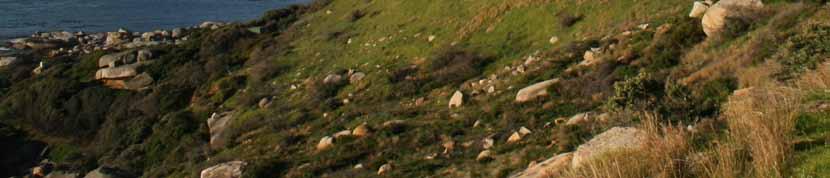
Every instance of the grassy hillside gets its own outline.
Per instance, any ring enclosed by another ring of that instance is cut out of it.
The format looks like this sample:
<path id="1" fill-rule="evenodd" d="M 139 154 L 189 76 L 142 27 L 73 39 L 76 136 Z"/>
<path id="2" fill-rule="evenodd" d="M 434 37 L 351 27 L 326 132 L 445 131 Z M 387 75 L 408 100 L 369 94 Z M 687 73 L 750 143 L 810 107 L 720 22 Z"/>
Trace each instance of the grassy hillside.
<path id="1" fill-rule="evenodd" d="M 48 158 L 64 170 L 85 172 L 101 166 L 114 167 L 141 177 L 198 177 L 201 170 L 225 161 L 242 160 L 250 163 L 244 172 L 246 177 L 375 177 L 381 165 L 392 165 L 392 169 L 380 177 L 505 177 L 560 153 L 569 152 L 593 136 L 615 126 L 655 127 L 649 132 L 662 140 L 647 152 L 667 154 L 640 160 L 647 164 L 624 167 L 603 167 L 604 163 L 621 161 L 612 155 L 591 170 L 572 170 L 569 177 L 828 177 L 828 134 L 828 77 L 826 59 L 830 58 L 830 10 L 824 2 L 765 1 L 766 7 L 748 18 L 735 20 L 738 25 L 720 36 L 706 37 L 699 19 L 687 17 L 694 1 L 632 0 L 597 1 L 575 0 L 487 0 L 465 1 L 412 0 L 333 0 L 269 12 L 260 19 L 217 29 L 195 31 L 185 45 L 154 47 L 162 56 L 145 68 L 157 81 L 146 91 L 112 90 L 93 79 L 98 58 L 108 52 L 98 52 L 83 56 L 46 60 L 48 69 L 40 76 L 29 73 L 36 65 L 32 62 L 0 70 L 0 122 L 49 145 Z M 232 113 L 232 121 L 224 138 L 230 141 L 221 148 L 210 148 L 207 121 L 213 113 Z M 525 103 L 514 102 L 519 89 L 549 79 L 561 79 L 543 98 Z M 557 122 L 584 112 L 607 113 L 603 122 L 568 127 Z M 370 135 L 336 137 L 332 147 L 320 151 L 316 147 L 322 138 L 359 127 L 368 128 Z M 585 52 L 600 47 L 597 64 L 581 66 Z M 447 107 L 456 90 L 464 94 L 462 107 Z M 509 137 L 523 128 L 532 131 L 517 142 L 507 143 Z M 492 159 L 476 160 L 483 150 L 492 150 Z M 348 73 L 366 73 L 362 80 L 349 81 Z M 326 82 L 330 75 L 346 76 L 342 81 Z M 753 88 L 750 95 L 733 94 L 735 90 Z M 251 27 L 262 27 L 266 33 L 258 34 L 246 30 Z M 495 141 L 491 149 L 483 148 L 489 138 Z M 767 134 L 751 135 L 747 131 Z"/>

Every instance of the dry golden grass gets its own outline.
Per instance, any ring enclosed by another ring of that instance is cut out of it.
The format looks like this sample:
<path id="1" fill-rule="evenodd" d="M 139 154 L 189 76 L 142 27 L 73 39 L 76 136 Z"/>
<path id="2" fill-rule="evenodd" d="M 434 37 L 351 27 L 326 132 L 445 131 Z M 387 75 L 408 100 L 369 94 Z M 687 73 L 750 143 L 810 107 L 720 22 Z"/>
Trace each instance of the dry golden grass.
<path id="1" fill-rule="evenodd" d="M 816 70 L 806 73 L 797 80 L 795 84 L 798 88 L 808 90 L 826 90 L 830 89 L 830 63 L 825 63 L 820 65 Z"/>
<path id="2" fill-rule="evenodd" d="M 684 163 L 686 158 L 692 152 L 691 141 L 691 135 L 683 127 L 662 123 L 660 117 L 654 114 L 641 114 L 642 121 L 640 127 L 649 134 L 643 150 L 622 150 L 604 155 L 604 157 L 595 160 L 577 169 L 565 172 L 565 177 L 573 177 L 624 178 L 635 178 L 650 177 L 667 178 L 684 177 L 686 167 Z"/>
<path id="3" fill-rule="evenodd" d="M 728 127 L 730 139 L 747 149 L 751 158 L 753 177 L 785 177 L 786 162 L 793 151 L 791 142 L 798 113 L 802 110 L 800 104 L 802 100 L 797 89 L 784 87 L 768 87 L 766 88 L 749 88 L 736 91 L 725 106 L 724 113 Z"/>

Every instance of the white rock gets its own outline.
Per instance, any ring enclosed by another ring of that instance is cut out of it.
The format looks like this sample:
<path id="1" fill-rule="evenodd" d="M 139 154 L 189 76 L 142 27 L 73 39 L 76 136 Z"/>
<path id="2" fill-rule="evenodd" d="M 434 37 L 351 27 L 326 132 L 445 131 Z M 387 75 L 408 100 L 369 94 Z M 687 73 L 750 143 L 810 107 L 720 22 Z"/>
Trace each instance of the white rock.
<path id="1" fill-rule="evenodd" d="M 522 135 L 527 135 L 533 133 L 530 130 L 525 127 L 522 127 L 519 129 L 519 133 Z"/>
<path id="2" fill-rule="evenodd" d="M 489 138 L 485 138 L 482 142 L 483 142 L 482 144 L 482 148 L 485 149 L 489 149 L 493 147 L 494 145 L 494 139 L 487 137 Z"/>
<path id="3" fill-rule="evenodd" d="M 352 131 L 350 130 L 344 130 L 339 132 L 338 132 L 333 135 L 335 139 L 336 138 L 341 138 L 346 136 L 350 136 L 352 133 Z"/>
<path id="4" fill-rule="evenodd" d="M 546 96 L 548 95 L 547 89 L 551 86 L 559 82 L 561 80 L 557 79 L 551 79 L 553 80 L 549 80 L 545 81 L 529 86 L 518 91 L 515 101 L 520 103 L 529 101 L 534 100 L 539 97 Z"/>
<path id="5" fill-rule="evenodd" d="M 436 36 L 432 35 L 428 37 L 428 42 L 433 42 L 436 38 Z"/>
<path id="6" fill-rule="evenodd" d="M 560 39 L 559 38 L 559 37 L 554 36 L 550 38 L 549 41 L 550 44 L 554 44 L 558 43 Z"/>
<path id="7" fill-rule="evenodd" d="M 462 106 L 463 102 L 463 98 L 464 94 L 459 91 L 456 91 L 451 98 L 449 102 L 449 108 L 460 107 Z"/>
<path id="8" fill-rule="evenodd" d="M 483 150 L 485 151 L 480 152 L 477 157 L 476 160 L 479 161 L 483 161 L 487 160 L 492 159 L 492 151 L 488 150 Z"/>
<path id="9" fill-rule="evenodd" d="M 391 171 L 392 167 L 389 163 L 383 165 L 378 169 L 377 174 L 379 175 L 383 175 L 388 172 Z"/>
<path id="10" fill-rule="evenodd" d="M 318 143 L 316 147 L 317 150 L 324 150 L 330 148 L 332 145 L 333 147 L 333 138 L 329 136 L 326 136 L 322 138 L 321 139 Z"/>
<path id="11" fill-rule="evenodd" d="M 693 7 L 689 15 L 689 17 L 694 18 L 701 18 L 706 12 L 709 7 L 710 6 L 704 3 L 705 2 L 696 1 L 695 3 L 694 1 Z"/>

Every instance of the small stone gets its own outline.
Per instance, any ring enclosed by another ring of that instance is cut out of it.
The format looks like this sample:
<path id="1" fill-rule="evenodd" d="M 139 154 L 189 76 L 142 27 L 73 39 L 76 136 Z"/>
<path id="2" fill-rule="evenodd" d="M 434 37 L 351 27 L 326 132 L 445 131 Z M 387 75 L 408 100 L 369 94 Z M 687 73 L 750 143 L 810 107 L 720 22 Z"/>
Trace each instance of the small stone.
<path id="1" fill-rule="evenodd" d="M 474 124 L 473 123 L 473 128 L 476 128 L 480 126 L 481 122 L 480 120 L 476 120 Z"/>
<path id="2" fill-rule="evenodd" d="M 362 80 L 366 75 L 366 74 L 361 72 L 357 72 L 353 74 L 349 77 L 350 83 L 354 84 Z"/>
<path id="3" fill-rule="evenodd" d="M 389 172 L 390 170 L 391 172 L 392 167 L 389 163 L 383 165 L 378 169 L 377 174 L 379 175 L 383 175 Z"/>
<path id="4" fill-rule="evenodd" d="M 345 130 L 338 132 L 333 135 L 335 139 L 336 138 L 341 138 L 343 137 L 352 135 L 352 131 L 350 130 Z"/>
<path id="5" fill-rule="evenodd" d="M 327 149 L 333 146 L 333 138 L 329 136 L 326 136 L 321 139 L 317 145 L 316 148 L 318 151 Z"/>
<path id="6" fill-rule="evenodd" d="M 269 97 L 265 97 L 261 99 L 258 103 L 259 108 L 267 108 L 271 103 L 271 99 Z"/>
<path id="7" fill-rule="evenodd" d="M 476 159 L 478 161 L 486 161 L 492 159 L 492 151 L 488 150 L 485 150 L 479 153 Z"/>
<path id="8" fill-rule="evenodd" d="M 525 127 L 521 127 L 519 130 L 519 133 L 522 135 L 527 135 L 533 132 L 530 131 L 530 130 Z"/>
<path id="9" fill-rule="evenodd" d="M 451 98 L 449 102 L 449 108 L 460 107 L 462 106 L 463 102 L 463 93 L 459 92 L 461 91 L 456 91 Z"/>
<path id="10" fill-rule="evenodd" d="M 482 145 L 483 149 L 489 149 L 493 147 L 494 145 L 494 139 L 487 137 L 489 138 L 485 138 L 482 142 L 483 142 Z"/>
<path id="11" fill-rule="evenodd" d="M 554 36 L 550 38 L 549 41 L 550 44 L 554 44 L 558 43 L 560 39 L 559 38 L 559 37 Z"/>
<path id="12" fill-rule="evenodd" d="M 428 42 L 433 42 L 436 38 L 436 36 L 432 35 L 428 37 Z"/>
<path id="13" fill-rule="evenodd" d="M 361 137 L 368 136 L 371 132 L 367 124 L 366 125 L 365 123 L 358 126 L 352 131 L 352 135 L 359 137 Z"/>
<path id="14" fill-rule="evenodd" d="M 354 169 L 363 169 L 364 168 L 363 164 L 358 164 L 354 166 Z"/>
<path id="15" fill-rule="evenodd" d="M 529 86 L 520 90 L 517 94 L 515 101 L 520 103 L 525 102 L 527 102 L 535 99 L 539 97 L 546 96 L 548 95 L 547 89 L 551 86 L 557 83 L 559 83 L 559 79 L 552 79 Z"/>
<path id="16" fill-rule="evenodd" d="M 514 143 L 519 141 L 523 138 L 522 137 L 518 132 L 514 132 L 508 139 L 507 142 L 510 143 Z"/>

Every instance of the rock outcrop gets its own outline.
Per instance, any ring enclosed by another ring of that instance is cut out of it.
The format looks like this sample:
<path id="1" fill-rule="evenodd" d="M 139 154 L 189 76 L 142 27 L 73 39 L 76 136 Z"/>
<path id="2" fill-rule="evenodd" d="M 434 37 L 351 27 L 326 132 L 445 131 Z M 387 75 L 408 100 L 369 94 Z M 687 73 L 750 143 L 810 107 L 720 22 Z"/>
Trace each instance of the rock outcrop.
<path id="1" fill-rule="evenodd" d="M 100 167 L 88 173 L 83 177 L 86 178 L 130 178 L 137 177 L 124 172 L 124 171 L 112 168 L 104 167 Z"/>
<path id="2" fill-rule="evenodd" d="M 247 165 L 247 162 L 241 161 L 232 161 L 210 167 L 201 171 L 200 176 L 202 178 L 239 178 L 242 176 L 244 169 Z"/>

